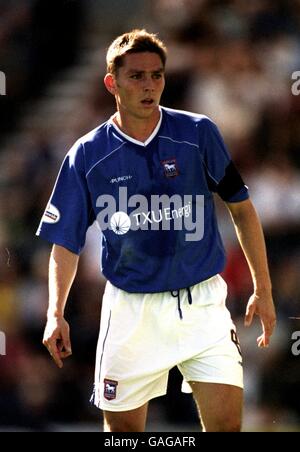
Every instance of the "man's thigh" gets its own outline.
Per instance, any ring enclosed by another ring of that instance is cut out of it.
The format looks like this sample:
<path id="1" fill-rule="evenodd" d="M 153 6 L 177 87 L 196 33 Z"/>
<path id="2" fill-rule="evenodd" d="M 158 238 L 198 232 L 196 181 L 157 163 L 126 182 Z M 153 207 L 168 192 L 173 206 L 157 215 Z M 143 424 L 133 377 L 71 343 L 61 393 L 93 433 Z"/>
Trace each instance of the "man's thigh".
<path id="1" fill-rule="evenodd" d="M 204 429 L 207 432 L 237 432 L 241 431 L 243 402 L 243 390 L 239 387 L 230 385 L 214 383 L 189 382 L 196 402 Z"/>

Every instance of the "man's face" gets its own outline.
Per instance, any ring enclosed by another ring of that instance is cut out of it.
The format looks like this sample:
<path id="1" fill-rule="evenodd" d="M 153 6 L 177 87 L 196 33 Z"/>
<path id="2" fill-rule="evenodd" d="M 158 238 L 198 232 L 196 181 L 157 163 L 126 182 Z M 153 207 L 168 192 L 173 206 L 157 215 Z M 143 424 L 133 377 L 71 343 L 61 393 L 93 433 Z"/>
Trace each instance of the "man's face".
<path id="1" fill-rule="evenodd" d="M 136 118 L 143 119 L 150 118 L 157 113 L 160 100 L 165 85 L 164 68 L 161 60 L 158 54 L 147 52 L 128 54 L 124 57 L 123 65 L 113 77 L 113 91 L 110 92 L 115 95 L 118 108 L 120 112 Z"/>

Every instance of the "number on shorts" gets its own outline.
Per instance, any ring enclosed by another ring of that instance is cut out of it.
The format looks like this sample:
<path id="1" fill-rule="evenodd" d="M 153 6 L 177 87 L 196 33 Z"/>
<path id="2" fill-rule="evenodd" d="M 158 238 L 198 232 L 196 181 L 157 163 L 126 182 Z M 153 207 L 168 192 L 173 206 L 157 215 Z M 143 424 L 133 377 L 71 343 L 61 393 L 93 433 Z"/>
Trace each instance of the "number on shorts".
<path id="1" fill-rule="evenodd" d="M 235 330 L 233 328 L 231 331 L 231 339 L 234 344 L 235 344 L 240 355 L 241 357 L 242 355 L 241 349 L 238 337 Z"/>

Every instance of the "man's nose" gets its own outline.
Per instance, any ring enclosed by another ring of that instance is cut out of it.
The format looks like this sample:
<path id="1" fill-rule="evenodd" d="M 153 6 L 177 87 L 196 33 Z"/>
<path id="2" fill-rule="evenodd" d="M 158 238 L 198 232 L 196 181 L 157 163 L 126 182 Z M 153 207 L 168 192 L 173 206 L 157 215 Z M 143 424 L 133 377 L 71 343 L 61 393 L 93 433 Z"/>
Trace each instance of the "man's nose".
<path id="1" fill-rule="evenodd" d="M 154 84 L 153 80 L 151 76 L 147 77 L 147 75 L 144 80 L 144 82 L 143 87 L 144 91 L 153 91 L 154 89 Z"/>

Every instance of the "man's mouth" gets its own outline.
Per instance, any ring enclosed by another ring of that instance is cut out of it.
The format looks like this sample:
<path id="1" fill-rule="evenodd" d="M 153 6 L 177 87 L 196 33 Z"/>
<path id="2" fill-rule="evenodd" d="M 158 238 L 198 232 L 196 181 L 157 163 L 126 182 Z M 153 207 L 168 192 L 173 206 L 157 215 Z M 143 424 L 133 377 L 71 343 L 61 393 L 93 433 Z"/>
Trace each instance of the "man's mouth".
<path id="1" fill-rule="evenodd" d="M 141 102 L 143 105 L 150 106 L 154 105 L 154 100 L 150 98 L 148 98 L 141 101 Z"/>

